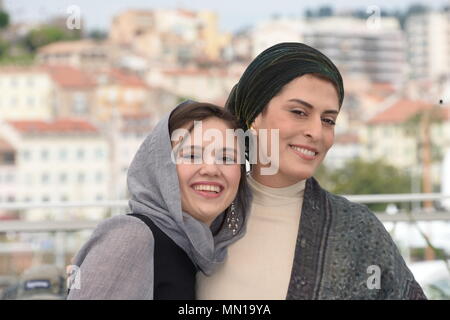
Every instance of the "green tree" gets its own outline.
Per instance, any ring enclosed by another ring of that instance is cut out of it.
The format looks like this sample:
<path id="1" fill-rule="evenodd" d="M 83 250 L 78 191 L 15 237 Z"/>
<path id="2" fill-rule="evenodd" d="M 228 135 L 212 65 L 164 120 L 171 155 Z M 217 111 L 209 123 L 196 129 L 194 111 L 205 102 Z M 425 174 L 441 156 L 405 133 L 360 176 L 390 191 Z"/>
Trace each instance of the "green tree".
<path id="1" fill-rule="evenodd" d="M 91 30 L 93 31 L 89 32 L 88 37 L 92 39 L 97 41 L 104 40 L 108 38 L 108 33 L 106 31 L 102 30 Z"/>
<path id="2" fill-rule="evenodd" d="M 1 58 L 7 55 L 8 53 L 9 48 L 8 44 L 4 40 L 0 38 L 0 58 Z"/>
<path id="3" fill-rule="evenodd" d="M 318 17 L 329 17 L 334 15 L 334 11 L 332 7 L 330 6 L 323 6 L 319 8 L 318 13 Z"/>
<path id="4" fill-rule="evenodd" d="M 313 18 L 314 16 L 314 12 L 310 9 L 309 8 L 304 11 L 304 16 L 307 18 Z"/>
<path id="5" fill-rule="evenodd" d="M 331 170 L 322 165 L 315 175 L 321 185 L 330 191 L 337 194 L 385 194 L 406 193 L 410 192 L 410 178 L 404 171 L 388 164 L 384 160 L 367 161 L 357 158 L 349 161 L 341 168 Z M 381 204 L 368 204 L 369 208 L 374 211 L 384 211 L 387 204 L 379 203 Z"/>
<path id="6" fill-rule="evenodd" d="M 9 25 L 10 20 L 9 18 L 9 14 L 7 12 L 0 10 L 0 30 L 3 29 L 7 28 Z"/>
<path id="7" fill-rule="evenodd" d="M 31 30 L 25 37 L 24 42 L 25 47 L 31 52 L 34 53 L 39 47 L 55 42 L 67 40 L 75 40 L 80 38 L 80 35 L 78 34 L 71 33 L 59 27 L 48 25 L 42 26 L 36 29 Z"/>
<path id="8" fill-rule="evenodd" d="M 417 14 L 422 14 L 427 12 L 431 9 L 427 6 L 419 3 L 415 3 L 415 4 L 410 5 L 407 11 L 406 15 L 409 16 Z"/>

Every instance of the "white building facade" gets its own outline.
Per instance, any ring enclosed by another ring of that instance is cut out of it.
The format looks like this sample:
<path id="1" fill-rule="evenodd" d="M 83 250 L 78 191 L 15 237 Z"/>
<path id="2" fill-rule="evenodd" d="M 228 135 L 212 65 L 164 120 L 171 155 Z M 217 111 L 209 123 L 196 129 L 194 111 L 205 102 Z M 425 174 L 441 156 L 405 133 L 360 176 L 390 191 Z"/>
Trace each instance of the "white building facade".
<path id="1" fill-rule="evenodd" d="M 0 67 L 0 120 L 48 120 L 52 118 L 53 114 L 53 104 L 54 84 L 49 74 L 44 69 L 35 67 Z"/>
<path id="2" fill-rule="evenodd" d="M 109 150 L 107 142 L 99 132 L 89 123 L 82 121 L 61 120 L 53 122 L 29 121 L 15 121 L 3 122 L 0 127 L 0 137 L 15 149 L 14 163 L 9 164 L 8 172 L 13 173 L 13 180 L 6 183 L 9 187 L 0 189 L 0 196 L 4 201 L 15 202 L 62 202 L 93 201 L 107 200 L 109 196 L 110 165 L 108 156 Z M 26 219 L 39 219 L 50 216 L 55 219 L 58 210 L 34 209 L 27 212 Z M 76 210 L 73 214 L 96 219 L 101 218 L 105 209 L 89 208 Z"/>

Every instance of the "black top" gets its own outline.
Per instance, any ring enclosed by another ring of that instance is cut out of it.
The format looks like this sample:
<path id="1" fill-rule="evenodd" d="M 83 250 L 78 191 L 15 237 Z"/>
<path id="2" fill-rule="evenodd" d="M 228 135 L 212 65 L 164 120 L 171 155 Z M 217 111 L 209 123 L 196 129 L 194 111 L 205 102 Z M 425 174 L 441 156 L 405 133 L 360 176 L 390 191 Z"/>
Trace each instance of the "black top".
<path id="1" fill-rule="evenodd" d="M 195 278 L 197 270 L 194 264 L 185 251 L 181 248 L 169 237 L 156 226 L 149 217 L 139 214 L 128 214 L 140 219 L 151 229 L 154 239 L 154 300 L 195 300 Z"/>

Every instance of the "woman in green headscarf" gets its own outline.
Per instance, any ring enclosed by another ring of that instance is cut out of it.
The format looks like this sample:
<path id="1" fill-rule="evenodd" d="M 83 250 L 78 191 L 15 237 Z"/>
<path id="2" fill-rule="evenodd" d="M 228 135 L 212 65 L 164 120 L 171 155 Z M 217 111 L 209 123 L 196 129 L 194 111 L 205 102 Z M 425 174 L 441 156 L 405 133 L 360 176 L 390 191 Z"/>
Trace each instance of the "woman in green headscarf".
<path id="1" fill-rule="evenodd" d="M 336 66 L 321 52 L 302 43 L 281 43 L 267 49 L 254 59 L 233 89 L 226 104 L 226 108 L 236 115 L 244 130 L 251 129 L 257 138 L 257 145 L 250 142 L 247 155 L 259 154 L 255 162 L 250 155 L 251 172 L 248 180 L 253 194 L 252 209 L 248 220 L 246 237 L 228 247 L 228 258 L 220 269 L 210 277 L 199 275 L 197 279 L 197 299 L 427 299 L 407 267 L 391 237 L 382 224 L 366 206 L 350 202 L 344 198 L 330 193 L 320 187 L 313 175 L 334 142 L 334 126 L 345 96 L 342 78 Z M 273 166 L 276 170 L 266 170 Z"/>

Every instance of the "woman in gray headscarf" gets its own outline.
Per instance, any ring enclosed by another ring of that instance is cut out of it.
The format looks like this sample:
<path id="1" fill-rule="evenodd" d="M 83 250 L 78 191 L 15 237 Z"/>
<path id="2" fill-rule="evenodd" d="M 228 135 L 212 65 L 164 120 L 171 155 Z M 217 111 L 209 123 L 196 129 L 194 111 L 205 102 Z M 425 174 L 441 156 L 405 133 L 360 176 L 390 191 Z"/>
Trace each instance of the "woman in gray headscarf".
<path id="1" fill-rule="evenodd" d="M 227 246 L 243 236 L 245 229 L 246 213 L 251 196 L 247 187 L 244 164 L 236 158 L 240 149 L 238 145 L 227 145 L 219 138 L 213 144 L 207 143 L 206 131 L 210 129 L 220 133 L 237 128 L 235 118 L 223 108 L 208 104 L 189 101 L 180 105 L 161 120 L 141 145 L 131 164 L 128 174 L 128 188 L 131 195 L 130 204 L 132 214 L 115 216 L 100 223 L 88 241 L 77 254 L 74 263 L 78 268 L 72 276 L 75 281 L 67 298 L 72 299 L 195 299 L 195 275 L 198 270 L 209 275 L 224 260 Z M 188 137 L 193 130 L 195 121 L 201 121 L 204 132 L 200 131 L 199 139 Z M 182 128 L 186 134 L 179 136 L 181 140 L 175 138 L 175 132 Z"/>
<path id="2" fill-rule="evenodd" d="M 243 129 L 252 129 L 257 138 L 258 144 L 253 144 L 251 138 L 247 151 L 251 166 L 251 175 L 247 178 L 253 194 L 252 206 L 248 221 L 246 236 L 229 247 L 229 255 L 224 264 L 210 277 L 198 274 L 197 295 L 198 299 L 426 299 L 422 290 L 407 267 L 391 237 L 377 217 L 364 205 L 353 203 L 342 197 L 330 193 L 322 188 L 312 176 L 334 141 L 334 128 L 344 97 L 343 81 L 337 68 L 327 57 L 317 50 L 301 43 L 281 43 L 267 49 L 254 59 L 233 89 L 226 104 L 227 109 L 237 116 Z M 251 156 L 256 154 L 260 155 L 254 163 Z"/>

